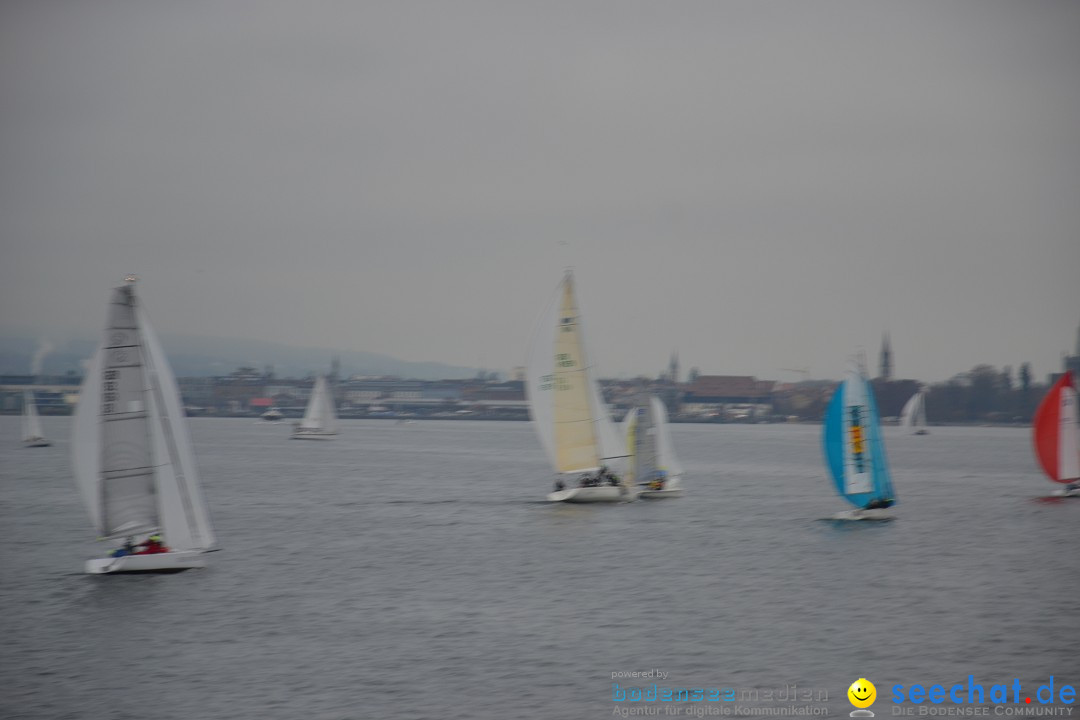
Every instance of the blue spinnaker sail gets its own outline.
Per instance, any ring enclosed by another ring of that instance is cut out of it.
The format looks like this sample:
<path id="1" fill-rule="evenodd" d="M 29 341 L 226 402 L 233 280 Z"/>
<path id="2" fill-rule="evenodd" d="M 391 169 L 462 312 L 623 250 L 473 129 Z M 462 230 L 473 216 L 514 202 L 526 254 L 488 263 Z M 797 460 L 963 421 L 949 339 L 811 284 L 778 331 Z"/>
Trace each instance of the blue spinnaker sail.
<path id="1" fill-rule="evenodd" d="M 865 508 L 875 502 L 896 503 L 884 449 L 878 413 L 872 389 L 862 373 L 853 370 L 837 389 L 826 411 L 823 438 L 823 446 L 826 462 L 839 494 L 857 508 Z"/>

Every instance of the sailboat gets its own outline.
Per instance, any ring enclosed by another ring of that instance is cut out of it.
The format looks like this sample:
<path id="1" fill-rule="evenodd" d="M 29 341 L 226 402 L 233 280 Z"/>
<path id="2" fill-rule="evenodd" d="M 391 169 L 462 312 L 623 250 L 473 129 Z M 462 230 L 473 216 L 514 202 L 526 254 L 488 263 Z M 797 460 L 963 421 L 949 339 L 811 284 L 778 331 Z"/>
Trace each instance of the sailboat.
<path id="1" fill-rule="evenodd" d="M 332 439 L 337 435 L 337 418 L 334 402 L 325 376 L 319 374 L 317 378 L 303 418 L 295 427 L 291 439 L 327 440 Z"/>
<path id="2" fill-rule="evenodd" d="M 1080 429 L 1077 410 L 1078 394 L 1072 373 L 1067 370 L 1051 388 L 1038 407 L 1033 420 L 1033 442 L 1036 456 L 1043 470 L 1051 480 L 1066 485 L 1053 493 L 1060 496 L 1080 496 Z"/>
<path id="3" fill-rule="evenodd" d="M 902 428 L 914 435 L 924 435 L 928 434 L 925 407 L 925 392 L 920 390 L 907 401 L 902 409 L 899 424 Z"/>
<path id="4" fill-rule="evenodd" d="M 534 332 L 528 362 L 526 388 L 533 424 L 552 466 L 561 476 L 547 499 L 553 502 L 586 503 L 627 501 L 636 498 L 636 489 L 625 475 L 621 478 L 607 466 L 626 456 L 602 398 L 593 367 L 588 363 L 571 270 L 567 270 L 554 299 L 542 315 Z"/>
<path id="5" fill-rule="evenodd" d="M 28 390 L 24 392 L 23 413 L 23 426 L 22 439 L 25 447 L 46 447 L 52 444 L 44 436 L 34 397 L 33 391 Z"/>
<path id="6" fill-rule="evenodd" d="M 178 389 L 160 343 L 135 292 L 135 277 L 130 276 L 112 292 L 103 340 L 91 360 L 80 393 L 72 435 L 72 461 L 75 478 L 100 539 L 128 539 L 125 548 L 116 550 L 108 557 L 88 560 L 85 566 L 86 573 L 168 572 L 206 566 L 205 555 L 216 543 L 201 489 Z M 147 535 L 147 552 L 131 554 L 134 538 Z M 162 535 L 160 544 L 153 541 Z"/>
<path id="7" fill-rule="evenodd" d="M 674 455 L 670 434 L 666 408 L 657 396 L 651 396 L 630 410 L 623 421 L 624 433 L 630 455 L 629 472 L 632 482 L 636 482 L 640 490 L 638 497 L 644 499 L 656 499 L 682 496 L 682 469 Z"/>
<path id="8" fill-rule="evenodd" d="M 896 503 L 885 453 L 873 391 L 860 364 L 853 364 L 844 380 L 837 389 L 826 411 L 823 436 L 823 447 L 826 463 L 839 494 L 855 507 L 854 511 L 838 514 L 835 519 L 854 520 L 881 518 L 880 514 L 873 511 L 890 507 Z"/>

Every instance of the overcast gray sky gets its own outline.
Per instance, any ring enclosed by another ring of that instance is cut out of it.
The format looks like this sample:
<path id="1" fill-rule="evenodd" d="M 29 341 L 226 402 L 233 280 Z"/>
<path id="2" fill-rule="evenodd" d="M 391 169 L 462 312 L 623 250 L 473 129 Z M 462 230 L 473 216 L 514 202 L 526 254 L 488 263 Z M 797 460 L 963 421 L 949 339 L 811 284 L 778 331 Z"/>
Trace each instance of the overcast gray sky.
<path id="1" fill-rule="evenodd" d="M 936 381 L 984 361 L 999 366 L 1031 361 L 1037 377 L 1058 369 L 1080 322 L 1080 2 L 1060 0 L 916 2 L 622 1 L 448 2 L 43 2 L 0 2 L 0 327 L 99 331 L 111 285 L 133 271 L 159 332 L 239 337 L 382 352 L 405 358 L 507 369 L 524 362 L 532 326 L 568 264 L 575 267 L 588 339 L 603 375 L 657 373 L 676 349 L 686 369 L 794 380 L 783 368 L 807 367 L 814 377 L 840 377 L 847 354 L 864 347 L 875 364 L 882 332 L 891 332 L 898 376 Z"/>

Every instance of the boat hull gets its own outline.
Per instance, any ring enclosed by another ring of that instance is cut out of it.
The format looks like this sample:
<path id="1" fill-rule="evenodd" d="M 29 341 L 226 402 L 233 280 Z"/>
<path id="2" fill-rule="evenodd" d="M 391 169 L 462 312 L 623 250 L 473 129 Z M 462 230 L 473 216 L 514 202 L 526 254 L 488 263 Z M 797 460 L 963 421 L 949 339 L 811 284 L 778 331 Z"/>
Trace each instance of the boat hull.
<path id="1" fill-rule="evenodd" d="M 47 447 L 51 446 L 51 442 L 47 440 L 42 439 L 38 440 L 30 440 L 24 441 L 24 447 L 32 448 L 33 447 Z"/>
<path id="2" fill-rule="evenodd" d="M 634 499 L 627 490 L 620 486 L 601 486 L 599 487 L 584 487 L 570 488 L 553 492 L 547 496 L 547 500 L 551 502 L 582 503 L 614 503 L 628 501 Z"/>
<path id="3" fill-rule="evenodd" d="M 919 429 L 912 434 L 915 435 L 928 435 L 930 431 L 923 429 Z"/>
<path id="4" fill-rule="evenodd" d="M 653 499 L 674 498 L 682 496 L 683 492 L 681 488 L 671 488 L 673 489 L 649 490 L 641 490 L 638 495 L 639 498 L 644 499 Z"/>
<path id="5" fill-rule="evenodd" d="M 291 439 L 312 440 L 330 440 L 335 438 L 337 433 L 302 432 L 291 434 Z"/>
<path id="6" fill-rule="evenodd" d="M 1060 497 L 1080 497 L 1080 487 L 1076 488 L 1069 488 L 1067 487 L 1054 490 L 1051 494 L 1051 496 Z"/>
<path id="7" fill-rule="evenodd" d="M 832 517 L 833 520 L 846 521 L 886 521 L 894 519 L 892 515 L 882 509 L 867 510 L 865 509 L 852 509 L 854 510 L 843 511 L 838 513 Z"/>
<path id="8" fill-rule="evenodd" d="M 659 499 L 680 497 L 683 493 L 680 476 L 675 476 L 668 479 L 660 489 L 649 489 L 650 483 L 642 483 L 639 489 L 638 497 L 642 499 Z"/>
<path id="9" fill-rule="evenodd" d="M 88 560 L 85 565 L 85 573 L 91 574 L 146 573 L 158 573 L 177 572 L 188 569 L 206 567 L 205 552 L 197 551 L 180 551 L 161 553 L 128 555 L 120 557 L 98 558 Z"/>

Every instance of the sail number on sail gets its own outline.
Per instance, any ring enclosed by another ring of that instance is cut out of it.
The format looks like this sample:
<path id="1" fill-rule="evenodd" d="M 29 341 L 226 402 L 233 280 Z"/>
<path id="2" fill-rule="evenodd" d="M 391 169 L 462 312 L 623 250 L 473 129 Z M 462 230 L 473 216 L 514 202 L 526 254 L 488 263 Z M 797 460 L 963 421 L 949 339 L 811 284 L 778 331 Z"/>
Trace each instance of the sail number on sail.
<path id="1" fill-rule="evenodd" d="M 539 380 L 539 390 L 545 391 L 554 389 L 558 391 L 564 391 L 571 388 L 570 383 L 564 378 L 549 374 L 542 376 Z"/>
<path id="2" fill-rule="evenodd" d="M 114 405 L 116 398 L 116 383 L 115 381 L 118 377 L 118 370 L 106 370 L 103 372 L 102 395 L 102 415 L 112 414 L 114 410 Z"/>
<path id="3" fill-rule="evenodd" d="M 864 464 L 864 442 L 863 431 L 861 423 L 861 413 L 862 407 L 853 405 L 850 409 L 851 420 L 850 433 L 852 457 L 855 465 L 855 470 L 857 474 L 865 473 Z"/>

